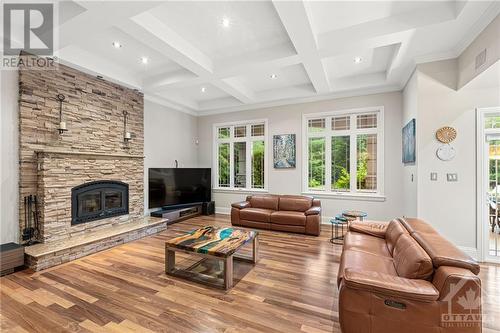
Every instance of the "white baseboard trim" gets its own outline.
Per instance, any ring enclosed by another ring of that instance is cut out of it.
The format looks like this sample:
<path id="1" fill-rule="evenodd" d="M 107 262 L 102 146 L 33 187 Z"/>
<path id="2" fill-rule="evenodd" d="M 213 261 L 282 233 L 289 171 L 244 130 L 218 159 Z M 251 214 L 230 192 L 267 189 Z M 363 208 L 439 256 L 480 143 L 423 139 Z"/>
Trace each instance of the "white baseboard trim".
<path id="1" fill-rule="evenodd" d="M 477 248 L 468 247 L 458 246 L 458 248 L 476 260 L 480 259 L 479 258 L 479 253 Z"/>
<path id="2" fill-rule="evenodd" d="M 215 210 L 216 214 L 230 215 L 230 208 L 224 207 L 216 207 Z"/>

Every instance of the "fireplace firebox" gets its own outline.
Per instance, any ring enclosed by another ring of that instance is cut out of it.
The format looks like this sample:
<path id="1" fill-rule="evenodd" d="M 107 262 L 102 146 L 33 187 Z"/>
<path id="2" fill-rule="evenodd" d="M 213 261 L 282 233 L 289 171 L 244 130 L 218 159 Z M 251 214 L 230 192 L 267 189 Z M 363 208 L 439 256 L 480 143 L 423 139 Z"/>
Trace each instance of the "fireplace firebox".
<path id="1" fill-rule="evenodd" d="M 90 182 L 77 186 L 72 189 L 72 217 L 71 224 L 74 225 L 93 221 L 115 216 L 124 215 L 129 213 L 129 186 L 125 183 L 117 181 L 97 181 Z"/>

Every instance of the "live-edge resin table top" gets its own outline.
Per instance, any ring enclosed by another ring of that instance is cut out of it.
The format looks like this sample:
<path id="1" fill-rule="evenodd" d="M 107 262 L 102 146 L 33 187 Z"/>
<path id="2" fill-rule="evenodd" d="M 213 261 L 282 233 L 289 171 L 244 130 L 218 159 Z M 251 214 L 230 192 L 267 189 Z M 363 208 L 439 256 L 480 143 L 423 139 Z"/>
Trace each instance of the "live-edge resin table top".
<path id="1" fill-rule="evenodd" d="M 192 252 L 207 254 L 220 257 L 226 257 L 231 255 L 244 245 L 254 239 L 257 235 L 257 231 L 249 231 L 237 228 L 228 227 L 224 228 L 211 226 L 206 226 L 202 228 L 194 230 L 185 235 L 174 238 L 166 241 L 166 246 L 180 249 Z"/>

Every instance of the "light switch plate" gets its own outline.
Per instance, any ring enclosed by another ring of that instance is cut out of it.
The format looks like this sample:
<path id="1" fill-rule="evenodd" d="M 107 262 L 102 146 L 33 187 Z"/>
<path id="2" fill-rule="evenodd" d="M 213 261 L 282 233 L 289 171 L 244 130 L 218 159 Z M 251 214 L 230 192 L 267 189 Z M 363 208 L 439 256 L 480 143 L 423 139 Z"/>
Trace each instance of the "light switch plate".
<path id="1" fill-rule="evenodd" d="M 430 176 L 430 180 L 433 181 L 437 181 L 438 177 L 438 174 L 435 172 L 431 172 Z"/>
<path id="2" fill-rule="evenodd" d="M 447 173 L 447 181 L 450 182 L 457 182 L 458 180 L 458 174 L 456 173 Z"/>

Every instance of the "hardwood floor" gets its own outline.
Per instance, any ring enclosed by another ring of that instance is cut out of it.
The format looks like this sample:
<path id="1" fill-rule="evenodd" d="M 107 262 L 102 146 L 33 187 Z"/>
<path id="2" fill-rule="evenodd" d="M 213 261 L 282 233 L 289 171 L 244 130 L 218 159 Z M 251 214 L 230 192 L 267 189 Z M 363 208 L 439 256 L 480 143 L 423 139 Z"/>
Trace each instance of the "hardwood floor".
<path id="1" fill-rule="evenodd" d="M 330 231 L 328 227 L 317 237 L 265 231 L 260 232 L 259 262 L 254 266 L 249 263 L 234 261 L 234 287 L 227 292 L 165 275 L 164 270 L 164 241 L 200 226 L 209 224 L 229 225 L 228 216 L 219 215 L 215 217 L 198 217 L 169 226 L 167 231 L 40 272 L 22 271 L 0 279 L 1 332 L 230 332 L 339 332 L 336 278 L 341 246 L 329 244 Z M 481 275 L 486 292 L 500 294 L 500 266 L 483 265 Z M 179 253 L 177 262 L 182 266 L 191 266 L 197 258 Z M 486 304 L 489 311 L 498 316 L 500 311 L 498 302 L 493 301 Z M 489 333 L 499 329 L 497 325 L 488 324 L 482 332 Z"/>

